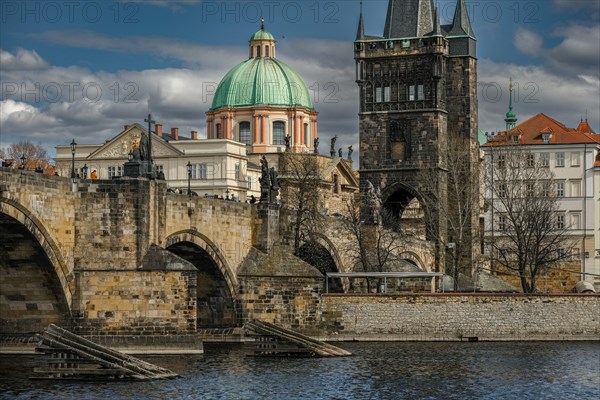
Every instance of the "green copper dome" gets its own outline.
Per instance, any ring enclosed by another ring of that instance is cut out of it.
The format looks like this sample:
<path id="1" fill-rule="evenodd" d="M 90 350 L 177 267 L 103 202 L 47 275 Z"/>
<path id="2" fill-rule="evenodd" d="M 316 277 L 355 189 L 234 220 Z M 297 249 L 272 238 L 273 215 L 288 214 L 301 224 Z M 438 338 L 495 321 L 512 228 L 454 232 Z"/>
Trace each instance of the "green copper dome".
<path id="1" fill-rule="evenodd" d="M 250 39 L 251 41 L 256 40 L 271 40 L 275 41 L 275 39 L 272 34 L 265 30 L 261 28 L 260 30 L 254 33 Z"/>
<path id="2" fill-rule="evenodd" d="M 308 89 L 302 77 L 286 64 L 274 58 L 268 57 L 250 58 L 239 64 L 229 71 L 221 81 L 214 96 L 211 109 L 251 107 L 261 105 L 279 107 L 304 107 L 309 109 L 313 107 Z"/>

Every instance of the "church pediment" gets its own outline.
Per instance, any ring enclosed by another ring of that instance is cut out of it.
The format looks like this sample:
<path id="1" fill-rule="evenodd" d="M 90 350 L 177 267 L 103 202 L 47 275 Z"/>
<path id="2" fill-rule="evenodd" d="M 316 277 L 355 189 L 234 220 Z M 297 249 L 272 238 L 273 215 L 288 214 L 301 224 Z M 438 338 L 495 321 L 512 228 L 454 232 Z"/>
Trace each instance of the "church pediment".
<path id="1" fill-rule="evenodd" d="M 142 133 L 146 131 L 139 124 L 134 124 L 126 129 L 110 140 L 101 146 L 88 157 L 90 159 L 127 159 L 130 151 L 138 144 L 141 139 Z M 152 135 L 152 149 L 153 157 L 160 157 L 179 156 L 184 154 L 154 134 Z"/>

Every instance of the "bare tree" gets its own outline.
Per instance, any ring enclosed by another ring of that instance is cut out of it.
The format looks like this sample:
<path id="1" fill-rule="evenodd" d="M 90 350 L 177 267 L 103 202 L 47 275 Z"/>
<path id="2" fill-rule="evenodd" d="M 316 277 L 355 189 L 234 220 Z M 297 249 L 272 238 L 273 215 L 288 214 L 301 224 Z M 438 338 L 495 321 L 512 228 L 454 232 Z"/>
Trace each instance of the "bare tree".
<path id="1" fill-rule="evenodd" d="M 447 256 L 449 260 L 446 264 L 454 281 L 454 291 L 458 290 L 459 273 L 469 267 L 468 263 L 472 262 L 474 248 L 473 243 L 476 237 L 477 217 L 480 211 L 479 172 L 479 165 L 474 165 L 474 154 L 477 150 L 468 138 L 457 135 L 450 135 L 447 139 L 447 152 L 441 155 L 439 167 L 422 171 L 419 176 L 428 193 L 422 199 L 424 208 L 428 210 L 436 210 L 448 230 L 440 229 L 435 224 L 427 223 L 427 236 L 437 242 L 440 246 L 448 250 Z"/>
<path id="2" fill-rule="evenodd" d="M 356 263 L 360 266 L 363 272 L 384 272 L 390 261 L 400 248 L 402 236 L 399 227 L 399 219 L 390 211 L 383 209 L 378 211 L 378 215 L 375 223 L 367 223 L 360 213 L 360 207 L 357 200 L 353 199 L 346 203 L 346 215 L 343 221 L 346 230 L 350 233 L 355 245 L 348 249 Z M 367 290 L 371 291 L 371 281 L 367 278 Z"/>
<path id="3" fill-rule="evenodd" d="M 299 255 L 304 236 L 309 235 L 315 231 L 321 218 L 319 203 L 320 199 L 319 190 L 321 182 L 319 163 L 317 156 L 310 154 L 295 154 L 287 152 L 280 156 L 280 167 L 281 197 L 285 200 L 284 206 L 293 212 L 294 255 Z"/>
<path id="4" fill-rule="evenodd" d="M 46 149 L 39 144 L 34 144 L 28 141 L 22 141 L 10 144 L 3 152 L 3 158 L 13 159 L 19 162 L 24 155 L 27 165 L 31 166 L 32 165 L 45 167 L 48 163 L 48 157 Z"/>
<path id="5" fill-rule="evenodd" d="M 539 275 L 546 272 L 570 256 L 574 243 L 568 238 L 568 228 L 564 215 L 559 212 L 559 195 L 552 171 L 538 160 L 532 152 L 520 149 L 516 146 L 505 146 L 493 148 L 495 163 L 489 163 L 486 173 L 486 183 L 487 191 L 488 205 L 494 209 L 496 231 L 494 240 L 488 242 L 495 256 L 495 262 L 509 270 L 514 271 L 518 274 L 524 293 L 537 292 L 536 280 Z"/>

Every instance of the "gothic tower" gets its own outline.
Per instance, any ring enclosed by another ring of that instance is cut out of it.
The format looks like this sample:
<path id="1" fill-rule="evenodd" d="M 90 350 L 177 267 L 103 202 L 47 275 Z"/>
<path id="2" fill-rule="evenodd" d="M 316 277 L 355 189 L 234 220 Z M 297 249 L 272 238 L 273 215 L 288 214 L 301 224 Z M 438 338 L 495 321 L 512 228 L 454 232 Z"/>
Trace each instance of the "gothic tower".
<path id="1" fill-rule="evenodd" d="M 432 0 L 389 0 L 383 37 L 365 36 L 362 15 L 362 5 L 354 53 L 356 64 L 356 80 L 360 90 L 360 168 L 361 190 L 365 190 L 369 182 L 381 189 L 384 208 L 401 215 L 408 204 L 416 199 L 423 205 L 432 192 L 444 193 L 448 190 L 443 164 L 448 135 L 461 135 L 470 139 L 472 145 L 471 169 L 474 176 L 478 167 L 477 142 L 477 76 L 476 39 L 471 26 L 464 0 L 457 0 L 452 24 L 440 25 L 439 15 Z M 451 236 L 444 219 L 435 209 L 424 209 L 429 239 L 441 234 Z M 419 178 L 419 171 L 434 169 L 439 178 L 437 188 L 426 187 Z M 439 263 L 443 256 L 441 251 L 436 258 Z M 368 216 L 373 213 L 369 210 L 364 210 Z"/>

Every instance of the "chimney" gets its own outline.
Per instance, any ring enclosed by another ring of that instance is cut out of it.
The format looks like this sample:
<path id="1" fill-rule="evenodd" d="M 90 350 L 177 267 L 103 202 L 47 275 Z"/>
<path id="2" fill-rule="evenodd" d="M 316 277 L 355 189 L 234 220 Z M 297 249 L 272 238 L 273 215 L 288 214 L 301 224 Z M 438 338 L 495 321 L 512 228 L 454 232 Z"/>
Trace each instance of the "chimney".
<path id="1" fill-rule="evenodd" d="M 155 124 L 155 131 L 157 136 L 162 138 L 163 133 L 162 130 L 162 124 Z"/>
<path id="2" fill-rule="evenodd" d="M 178 128 L 171 128 L 171 136 L 173 139 L 173 140 L 177 141 L 178 139 Z"/>
<path id="3" fill-rule="evenodd" d="M 191 139 L 193 140 L 197 140 L 197 131 L 191 131 Z"/>
<path id="4" fill-rule="evenodd" d="M 129 125 L 124 125 L 124 130 L 127 130 L 129 127 Z"/>

